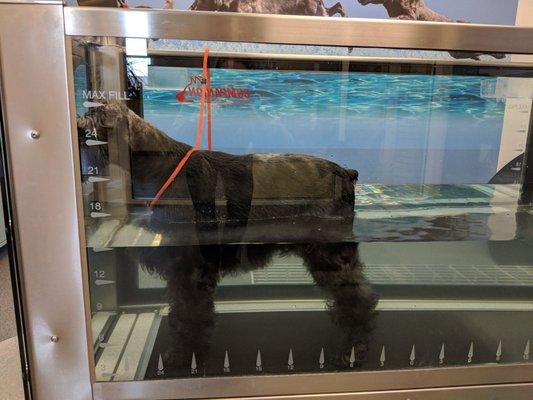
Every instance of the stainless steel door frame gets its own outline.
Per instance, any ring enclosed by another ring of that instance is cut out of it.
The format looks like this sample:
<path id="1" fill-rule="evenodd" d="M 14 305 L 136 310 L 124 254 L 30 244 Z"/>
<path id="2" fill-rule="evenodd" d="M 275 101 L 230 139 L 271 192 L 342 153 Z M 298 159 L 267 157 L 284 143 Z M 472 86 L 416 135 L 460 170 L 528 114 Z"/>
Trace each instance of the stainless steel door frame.
<path id="1" fill-rule="evenodd" d="M 7 174 L 8 169 L 5 155 L 7 154 L 5 142 L 4 125 L 2 98 L 3 89 L 2 91 L 1 68 L 0 69 L 0 150 L 1 154 L 0 158 L 1 166 L 0 179 L 2 202 L 2 219 L 4 224 L 5 250 L 4 256 L 9 264 L 8 268 L 10 273 L 13 306 L 18 343 L 20 371 L 22 372 L 22 382 L 24 397 L 28 398 L 30 393 L 29 378 L 28 356 L 25 332 L 26 332 L 22 308 L 22 287 L 20 275 L 17 265 L 16 252 L 14 248 L 15 244 L 12 222 L 12 206 L 10 201 L 11 195 Z M 0 67 L 1 65 L 1 50 L 0 52 Z"/>
<path id="2" fill-rule="evenodd" d="M 88 287 L 84 276 L 84 252 L 80 252 L 80 239 L 83 235 L 83 218 L 79 218 L 77 184 L 80 180 L 76 154 L 77 143 L 74 135 L 70 108 L 73 103 L 69 97 L 70 67 L 67 67 L 70 53 L 64 33 L 63 6 L 59 1 L 46 1 L 36 4 L 26 1 L 13 3 L 0 2 L 0 49 L 3 113 L 5 121 L 8 172 L 11 189 L 17 258 L 23 285 L 22 295 L 31 381 L 31 394 L 34 399 L 76 399 L 87 400 L 92 398 L 91 376 L 93 369 L 87 342 L 88 337 L 85 301 Z"/>
<path id="3" fill-rule="evenodd" d="M 89 351 L 92 342 L 89 331 L 88 282 L 85 254 L 80 247 L 84 243 L 82 214 L 80 206 L 80 180 L 76 133 L 74 125 L 73 96 L 68 35 L 97 35 L 244 41 L 274 43 L 368 46 L 533 53 L 532 29 L 473 25 L 328 19 L 302 17 L 144 11 L 129 11 L 74 8 L 65 8 L 58 2 L 8 2 L 0 0 L 0 48 L 9 171 L 12 187 L 17 247 L 24 287 L 27 333 L 34 397 L 38 399 L 92 399 L 118 399 L 148 399 L 273 396 L 298 399 L 345 397 L 360 399 L 483 399 L 504 396 L 508 400 L 532 399 L 533 364 L 496 365 L 400 371 L 357 372 L 334 374 L 191 379 L 160 381 L 94 383 L 94 360 Z M 368 35 L 370 29 L 376 29 L 379 34 Z M 337 29 L 336 35 L 322 35 Z"/>

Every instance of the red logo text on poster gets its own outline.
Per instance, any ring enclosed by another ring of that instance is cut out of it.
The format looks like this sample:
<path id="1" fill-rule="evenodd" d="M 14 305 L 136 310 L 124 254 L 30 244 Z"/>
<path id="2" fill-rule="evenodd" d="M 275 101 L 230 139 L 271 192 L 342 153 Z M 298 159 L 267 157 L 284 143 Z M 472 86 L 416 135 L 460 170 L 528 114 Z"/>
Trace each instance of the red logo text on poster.
<path id="1" fill-rule="evenodd" d="M 180 102 L 192 102 L 192 97 L 200 97 L 202 89 L 201 90 L 202 76 L 191 76 L 188 83 L 183 90 L 179 91 L 176 95 L 176 99 Z M 212 98 L 220 97 L 227 98 L 246 99 L 250 98 L 252 93 L 249 89 L 244 88 L 222 87 L 212 87 L 209 91 Z"/>

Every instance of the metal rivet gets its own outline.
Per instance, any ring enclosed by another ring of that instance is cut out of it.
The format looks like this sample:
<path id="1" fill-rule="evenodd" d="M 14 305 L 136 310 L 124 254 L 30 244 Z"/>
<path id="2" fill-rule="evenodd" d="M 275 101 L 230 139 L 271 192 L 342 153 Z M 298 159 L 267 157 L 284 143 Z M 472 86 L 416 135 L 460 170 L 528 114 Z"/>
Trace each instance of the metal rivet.
<path id="1" fill-rule="evenodd" d="M 54 335 L 50 337 L 51 342 L 56 343 L 59 341 L 59 337 L 55 335 Z"/>
<path id="2" fill-rule="evenodd" d="M 30 131 L 30 137 L 33 139 L 39 139 L 41 135 L 41 134 L 37 129 L 36 131 L 35 129 Z"/>

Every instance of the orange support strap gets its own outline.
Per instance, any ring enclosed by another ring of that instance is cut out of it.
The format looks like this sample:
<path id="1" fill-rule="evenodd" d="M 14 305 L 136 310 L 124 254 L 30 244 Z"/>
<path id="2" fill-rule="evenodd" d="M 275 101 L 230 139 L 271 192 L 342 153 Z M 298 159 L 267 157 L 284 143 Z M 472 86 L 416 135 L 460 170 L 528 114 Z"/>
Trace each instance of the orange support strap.
<path id="1" fill-rule="evenodd" d="M 212 123 L 211 96 L 212 92 L 211 87 L 211 81 L 210 72 L 208 66 L 209 49 L 206 48 L 204 52 L 203 61 L 202 86 L 201 93 L 199 115 L 196 139 L 194 147 L 190 149 L 180 161 L 172 173 L 164 184 L 157 193 L 153 200 L 149 204 L 149 208 L 154 208 L 157 203 L 168 188 L 171 185 L 182 170 L 193 153 L 201 149 L 203 132 L 204 115 L 205 103 L 207 98 L 207 107 L 208 143 L 208 150 L 212 151 Z"/>

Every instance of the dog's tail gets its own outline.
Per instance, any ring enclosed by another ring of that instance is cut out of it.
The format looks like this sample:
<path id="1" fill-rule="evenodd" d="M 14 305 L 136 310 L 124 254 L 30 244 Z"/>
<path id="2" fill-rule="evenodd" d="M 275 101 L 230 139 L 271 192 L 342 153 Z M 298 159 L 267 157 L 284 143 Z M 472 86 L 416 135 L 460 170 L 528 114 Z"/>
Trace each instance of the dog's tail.
<path id="1" fill-rule="evenodd" d="M 348 174 L 348 175 L 351 180 L 351 181 L 356 182 L 358 179 L 359 174 L 357 170 L 351 169 L 346 169 L 346 171 Z"/>

